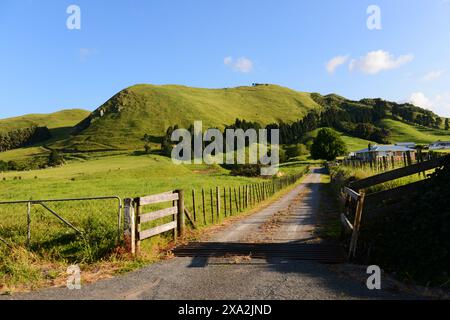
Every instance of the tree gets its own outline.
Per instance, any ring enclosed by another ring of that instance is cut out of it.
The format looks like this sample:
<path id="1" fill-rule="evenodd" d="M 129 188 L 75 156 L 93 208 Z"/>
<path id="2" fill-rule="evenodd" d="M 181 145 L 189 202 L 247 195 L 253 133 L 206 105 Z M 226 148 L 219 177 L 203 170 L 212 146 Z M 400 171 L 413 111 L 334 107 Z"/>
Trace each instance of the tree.
<path id="1" fill-rule="evenodd" d="M 49 157 L 48 164 L 48 165 L 53 167 L 63 165 L 65 162 L 63 155 L 59 152 L 55 150 L 52 150 Z"/>
<path id="2" fill-rule="evenodd" d="M 9 167 L 8 169 L 8 163 L 4 161 L 0 160 L 0 172 L 8 171 Z"/>
<path id="3" fill-rule="evenodd" d="M 445 121 L 445 130 L 449 130 L 450 128 L 449 118 L 446 118 Z"/>
<path id="4" fill-rule="evenodd" d="M 335 160 L 336 157 L 345 155 L 347 152 L 347 148 L 344 142 L 336 132 L 330 129 L 326 128 L 320 130 L 317 136 L 314 140 L 313 144 L 311 148 L 311 154 L 314 159 L 323 159 L 329 161 Z"/>
<path id="5" fill-rule="evenodd" d="M 151 148 L 150 144 L 151 140 L 151 136 L 147 134 L 146 133 L 142 139 L 142 142 L 143 140 L 145 144 L 144 145 L 144 150 L 146 154 L 150 154 L 151 152 Z"/>

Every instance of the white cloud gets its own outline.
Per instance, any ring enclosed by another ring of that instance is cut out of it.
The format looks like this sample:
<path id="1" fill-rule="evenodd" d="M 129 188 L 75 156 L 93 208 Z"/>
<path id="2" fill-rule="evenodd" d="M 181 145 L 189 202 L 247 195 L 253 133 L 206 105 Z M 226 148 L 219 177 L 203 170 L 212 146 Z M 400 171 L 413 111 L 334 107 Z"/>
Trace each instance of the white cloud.
<path id="1" fill-rule="evenodd" d="M 446 71 L 444 70 L 434 70 L 426 74 L 423 78 L 424 81 L 432 81 L 440 78 Z"/>
<path id="2" fill-rule="evenodd" d="M 437 114 L 444 117 L 450 117 L 450 92 L 448 93 L 439 94 L 431 98 L 427 97 L 423 92 L 413 92 L 407 101 L 417 106 L 424 108 L 429 109 L 433 111 Z"/>
<path id="3" fill-rule="evenodd" d="M 394 69 L 398 68 L 410 62 L 414 59 L 414 55 L 410 54 L 406 55 L 402 55 L 396 58 L 393 54 L 383 50 L 368 52 L 367 55 L 359 58 L 359 59 L 352 59 L 349 65 L 349 70 L 352 71 L 356 70 L 364 73 L 372 75 L 377 74 L 382 71 Z"/>
<path id="4" fill-rule="evenodd" d="M 337 56 L 328 61 L 328 62 L 326 65 L 326 69 L 329 74 L 333 74 L 336 70 L 339 67 L 347 62 L 349 58 L 349 55 L 345 55 L 347 56 Z"/>
<path id="5" fill-rule="evenodd" d="M 227 65 L 231 65 L 233 61 L 233 58 L 229 56 L 230 57 L 225 57 L 224 60 L 224 64 Z"/>
<path id="6" fill-rule="evenodd" d="M 235 60 L 231 57 L 227 57 L 225 58 L 224 59 L 224 64 L 231 67 L 234 71 L 244 73 L 248 73 L 252 71 L 254 66 L 252 60 L 249 59 L 244 57 L 241 57 Z"/>
<path id="7" fill-rule="evenodd" d="M 85 61 L 88 57 L 93 55 L 97 53 L 97 50 L 88 48 L 80 48 L 79 51 L 79 55 L 82 61 Z"/>
<path id="8" fill-rule="evenodd" d="M 420 92 L 415 92 L 411 94 L 408 100 L 408 101 L 416 106 L 418 106 L 424 108 L 431 109 L 432 105 L 432 103 L 428 97 L 426 97 L 424 93 Z"/>

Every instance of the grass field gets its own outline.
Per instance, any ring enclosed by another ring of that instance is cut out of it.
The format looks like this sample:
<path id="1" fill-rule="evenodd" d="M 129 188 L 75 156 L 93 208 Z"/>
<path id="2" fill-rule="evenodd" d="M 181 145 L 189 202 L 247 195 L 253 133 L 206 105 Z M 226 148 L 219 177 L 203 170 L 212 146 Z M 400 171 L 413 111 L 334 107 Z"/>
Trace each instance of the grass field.
<path id="1" fill-rule="evenodd" d="M 215 188 L 220 187 L 221 197 L 224 189 L 229 193 L 229 189 L 267 181 L 261 178 L 251 178 L 232 176 L 228 171 L 217 165 L 173 165 L 171 159 L 155 155 L 119 155 L 81 161 L 72 161 L 62 167 L 31 171 L 1 173 L 0 178 L 0 193 L 2 201 L 15 200 L 70 198 L 101 196 L 118 196 L 122 198 L 144 196 L 177 189 L 185 189 L 186 207 L 192 213 L 192 189 L 196 190 L 198 226 L 202 228 L 225 219 L 222 203 L 222 213 L 218 220 L 215 209 L 211 212 L 211 190 L 213 191 L 212 204 L 216 203 Z M 47 203 L 49 207 L 83 232 L 85 237 L 79 236 L 44 208 L 33 204 L 31 212 L 31 251 L 15 250 L 12 256 L 0 242 L 0 281 L 8 288 L 27 283 L 37 286 L 47 275 L 41 269 L 56 270 L 70 263 L 81 263 L 89 266 L 107 261 L 117 263 L 114 250 L 117 238 L 117 202 L 113 200 L 96 201 Z M 14 244 L 25 245 L 27 233 L 27 204 L 14 204 L 12 205 L 0 205 L 0 237 Z M 145 242 L 143 249 L 153 258 L 153 249 L 162 244 L 167 244 L 168 235 Z M 296 174 L 305 170 L 306 165 L 301 162 L 280 170 L 286 174 Z M 205 190 L 206 224 L 204 223 L 201 211 L 201 189 Z M 133 268 L 139 261 L 125 261 L 120 268 Z M 161 208 L 157 206 L 145 208 L 150 211 Z M 233 207 L 234 214 L 240 213 Z"/>
<path id="2" fill-rule="evenodd" d="M 440 140 L 445 141 L 450 140 L 450 131 L 440 130 L 428 128 L 416 125 L 407 124 L 402 122 L 390 119 L 385 119 L 381 121 L 381 125 L 385 126 L 387 128 L 391 131 L 391 135 L 390 140 L 395 143 L 396 142 L 412 142 L 426 144 L 432 143 Z"/>

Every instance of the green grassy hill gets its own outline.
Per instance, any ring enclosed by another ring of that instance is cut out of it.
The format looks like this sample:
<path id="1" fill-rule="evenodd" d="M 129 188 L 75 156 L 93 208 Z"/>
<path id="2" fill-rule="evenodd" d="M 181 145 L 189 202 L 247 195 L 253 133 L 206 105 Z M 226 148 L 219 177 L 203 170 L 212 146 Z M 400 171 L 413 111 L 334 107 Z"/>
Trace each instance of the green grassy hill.
<path id="1" fill-rule="evenodd" d="M 74 126 L 87 117 L 90 113 L 89 111 L 80 109 L 69 109 L 49 114 L 30 114 L 12 118 L 0 119 L 0 134 L 8 132 L 13 130 L 27 128 L 33 126 L 44 127 L 48 127 L 55 139 L 60 139 L 68 136 Z"/>
<path id="2" fill-rule="evenodd" d="M 28 115 L 20 117 L 0 120 L 0 133 L 33 125 L 49 127 L 53 136 L 52 140 L 30 147 L 0 153 L 0 160 L 32 161 L 37 156 L 42 155 L 48 157 L 49 148 L 63 150 L 69 159 L 85 157 L 81 152 L 112 154 L 112 151 L 119 152 L 142 149 L 143 145 L 141 139 L 146 133 L 153 137 L 153 148 L 159 148 L 159 140 L 169 126 L 179 125 L 187 128 L 197 120 L 202 120 L 205 128 L 217 127 L 221 129 L 233 123 L 237 118 L 258 122 L 264 125 L 271 123 L 290 123 L 301 119 L 311 110 L 337 106 L 343 112 L 350 116 L 363 116 L 382 101 L 367 99 L 355 102 L 333 94 L 324 96 L 296 91 L 275 85 L 214 89 L 205 89 L 174 85 L 165 85 L 161 86 L 141 84 L 130 87 L 119 92 L 92 113 L 84 110 L 65 110 L 47 115 Z M 392 119 L 388 116 L 375 125 L 385 127 L 391 131 L 390 141 L 394 143 L 410 141 L 418 143 L 428 143 L 440 140 L 450 140 L 450 132 L 410 124 Z M 340 133 L 350 151 L 366 148 L 370 141 Z M 303 140 L 314 137 L 313 132 Z"/>
<path id="3" fill-rule="evenodd" d="M 30 114 L 22 116 L 12 118 L 0 119 L 0 133 L 10 131 L 15 129 L 26 128 L 34 125 L 43 127 L 44 125 L 50 129 L 65 127 L 72 127 L 88 116 L 90 113 L 89 111 L 80 109 L 68 109 L 57 112 L 49 114 Z"/>
<path id="4" fill-rule="evenodd" d="M 381 125 L 385 127 L 391 131 L 391 135 L 390 140 L 393 142 L 413 142 L 426 144 L 435 142 L 441 140 L 450 141 L 450 131 L 441 130 L 424 127 L 417 125 L 408 124 L 403 122 L 390 119 L 381 119 Z"/>
<path id="5" fill-rule="evenodd" d="M 78 126 L 80 134 L 68 140 L 60 143 L 54 147 L 72 150 L 93 150 L 132 149 L 142 146 L 141 139 L 145 133 L 155 136 L 155 141 L 162 136 L 169 126 L 178 125 L 188 128 L 195 120 L 202 120 L 205 128 L 217 127 L 222 128 L 233 123 L 238 118 L 265 124 L 276 122 L 291 122 L 299 119 L 306 115 L 311 109 L 319 108 L 318 104 L 311 99 L 310 94 L 300 92 L 274 85 L 266 86 L 217 89 L 204 89 L 170 85 L 163 86 L 145 85 L 136 85 L 120 92 L 95 111 Z"/>

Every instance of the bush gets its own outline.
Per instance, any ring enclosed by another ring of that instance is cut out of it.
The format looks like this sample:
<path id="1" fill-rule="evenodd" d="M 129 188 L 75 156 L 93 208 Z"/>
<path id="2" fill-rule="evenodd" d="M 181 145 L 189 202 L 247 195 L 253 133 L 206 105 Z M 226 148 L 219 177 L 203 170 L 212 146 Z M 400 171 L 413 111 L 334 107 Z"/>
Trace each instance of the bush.
<path id="1" fill-rule="evenodd" d="M 285 150 L 287 159 L 290 159 L 298 157 L 309 154 L 308 148 L 303 144 L 295 144 L 297 145 L 293 145 L 285 147 Z"/>
<path id="2" fill-rule="evenodd" d="M 8 171 L 9 167 L 8 168 L 8 163 L 4 161 L 0 160 L 0 171 Z"/>
<path id="3" fill-rule="evenodd" d="M 53 167 L 63 165 L 65 162 L 63 155 L 57 151 L 56 150 L 52 150 L 49 157 L 48 164 L 48 165 Z"/>
<path id="4" fill-rule="evenodd" d="M 260 176 L 261 172 L 262 165 L 258 164 L 247 164 L 243 165 L 232 165 L 231 170 L 231 174 L 237 176 L 255 177 Z"/>

